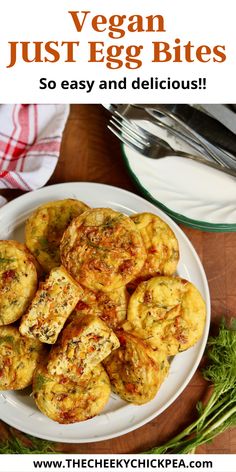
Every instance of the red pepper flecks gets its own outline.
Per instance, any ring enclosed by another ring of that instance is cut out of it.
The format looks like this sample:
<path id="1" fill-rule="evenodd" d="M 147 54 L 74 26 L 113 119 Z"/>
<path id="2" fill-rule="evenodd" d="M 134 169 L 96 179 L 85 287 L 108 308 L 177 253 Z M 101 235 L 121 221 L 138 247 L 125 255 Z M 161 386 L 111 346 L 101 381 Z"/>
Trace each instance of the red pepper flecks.
<path id="1" fill-rule="evenodd" d="M 124 272 L 129 273 L 133 270 L 133 261 L 131 260 L 125 260 L 119 267 L 119 272 L 124 273 Z"/>
<path id="2" fill-rule="evenodd" d="M 144 300 L 143 298 L 144 303 L 151 303 L 152 301 L 152 293 L 150 291 L 146 291 L 144 295 Z"/>
<path id="3" fill-rule="evenodd" d="M 126 339 L 125 338 L 122 334 L 118 334 L 118 338 L 120 342 L 121 347 L 122 346 L 126 346 Z"/>
<path id="4" fill-rule="evenodd" d="M 84 371 L 83 367 L 78 367 L 76 370 L 78 375 L 82 375 Z"/>
<path id="5" fill-rule="evenodd" d="M 2 280 L 3 278 L 4 282 L 8 283 L 12 281 L 15 277 L 16 273 L 16 270 L 12 269 L 5 271 L 2 275 Z"/>
<path id="6" fill-rule="evenodd" d="M 67 378 L 63 376 L 61 376 L 59 383 L 62 384 L 64 384 L 68 382 L 68 378 Z"/>
<path id="7" fill-rule="evenodd" d="M 148 253 L 153 254 L 154 254 L 158 253 L 158 249 L 154 246 L 153 246 L 148 249 Z"/>
<path id="8" fill-rule="evenodd" d="M 75 308 L 75 310 L 83 310 L 89 308 L 89 305 L 81 300 L 77 303 L 77 304 Z"/>
<path id="9" fill-rule="evenodd" d="M 184 279 L 181 279 L 181 284 L 184 285 L 188 284 L 190 282 Z"/>
<path id="10" fill-rule="evenodd" d="M 136 386 L 134 384 L 130 383 L 126 383 L 125 385 L 125 389 L 130 393 L 135 393 L 136 389 Z"/>

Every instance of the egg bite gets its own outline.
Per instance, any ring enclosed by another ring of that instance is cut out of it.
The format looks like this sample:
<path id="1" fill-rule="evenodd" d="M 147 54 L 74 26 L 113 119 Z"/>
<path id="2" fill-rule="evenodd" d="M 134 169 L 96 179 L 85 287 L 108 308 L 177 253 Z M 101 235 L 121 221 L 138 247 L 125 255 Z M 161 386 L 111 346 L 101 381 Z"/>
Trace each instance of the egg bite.
<path id="1" fill-rule="evenodd" d="M 98 316 L 86 315 L 80 315 L 75 318 L 67 325 L 57 343 L 50 353 L 48 365 L 48 370 L 51 375 L 65 375 L 75 379 L 79 376 L 87 374 L 111 353 L 111 351 L 119 347 L 119 341 L 114 333 Z"/>
<path id="2" fill-rule="evenodd" d="M 130 287 L 135 287 L 142 281 L 147 280 L 156 275 L 163 275 L 172 276 L 176 271 L 179 258 L 179 250 L 178 241 L 174 233 L 167 223 L 164 222 L 161 218 L 154 214 L 148 213 L 142 213 L 131 216 L 132 221 L 135 223 L 136 228 L 140 231 L 147 253 L 147 258 L 138 277 L 130 283 Z"/>
<path id="3" fill-rule="evenodd" d="M 131 296 L 128 308 L 128 323 L 124 323 L 124 328 L 135 332 L 135 334 L 145 340 L 151 347 L 155 349 L 161 346 L 165 349 L 168 355 L 174 355 L 191 347 L 201 338 L 204 328 L 206 316 L 206 310 L 205 303 L 198 289 L 190 282 L 179 277 L 162 277 L 160 276 L 141 283 Z"/>
<path id="4" fill-rule="evenodd" d="M 127 314 L 127 309 L 129 296 L 126 287 L 121 287 L 111 292 L 105 292 L 99 291 L 93 292 L 88 289 L 84 288 L 83 291 L 83 295 L 80 299 L 75 308 L 73 316 L 83 314 L 88 314 L 95 315 L 101 318 L 110 328 L 114 329 L 116 328 L 125 321 Z"/>
<path id="5" fill-rule="evenodd" d="M 13 323 L 21 317 L 30 303 L 37 289 L 37 272 L 34 258 L 29 252 L 24 244 L 21 244 L 15 241 L 5 240 L 1 240 L 0 243 L 0 326 Z"/>
<path id="6" fill-rule="evenodd" d="M 52 270 L 45 282 L 41 283 L 39 288 L 35 295 L 29 308 L 23 317 L 19 328 L 22 335 L 32 338 L 39 339 L 41 342 L 49 344 L 54 344 L 67 319 L 75 307 L 81 295 L 82 291 L 81 287 L 74 281 L 62 266 Z"/>
<path id="7" fill-rule="evenodd" d="M 108 374 L 112 387 L 113 391 L 126 401 L 139 405 L 146 403 L 153 399 L 168 373 L 169 365 L 166 355 L 160 351 L 153 352 L 141 339 L 137 338 L 130 333 L 120 331 L 116 331 L 120 344 L 120 348 L 112 352 L 109 357 L 105 359 L 103 363 Z"/>
<path id="8" fill-rule="evenodd" d="M 41 362 L 46 353 L 45 346 L 37 340 L 30 339 L 21 335 L 16 327 L 10 326 L 2 326 L 0 329 L 0 390 L 16 390 L 23 389 L 32 383 L 33 374 L 38 363 Z"/>
<path id="9" fill-rule="evenodd" d="M 67 227 L 73 219 L 81 214 L 89 208 L 86 204 L 78 200 L 72 199 L 66 199 L 64 200 L 53 201 L 42 205 L 33 212 L 26 222 L 25 233 L 26 245 L 39 262 L 45 272 L 49 272 L 54 267 L 60 266 L 60 253 L 59 248 L 61 239 L 64 232 Z"/>
<path id="10" fill-rule="evenodd" d="M 76 381 L 71 380 L 67 377 L 63 376 L 49 375 L 46 365 L 41 365 L 35 373 L 33 383 L 33 395 L 36 403 L 41 412 L 56 422 L 63 424 L 69 424 L 87 420 L 99 414 L 103 409 L 108 401 L 111 391 L 109 379 L 104 369 L 101 365 L 96 366 L 89 374 L 88 376 L 84 376 Z"/>
<path id="11" fill-rule="evenodd" d="M 105 292 L 109 292 L 125 285 L 139 273 L 143 265 L 146 258 L 146 252 L 142 238 L 134 223 L 129 217 L 108 208 L 101 209 L 92 209 L 87 211 L 73 221 L 64 233 L 61 243 L 61 259 L 63 264 L 68 271 L 79 283 L 93 291 L 101 290 Z"/>

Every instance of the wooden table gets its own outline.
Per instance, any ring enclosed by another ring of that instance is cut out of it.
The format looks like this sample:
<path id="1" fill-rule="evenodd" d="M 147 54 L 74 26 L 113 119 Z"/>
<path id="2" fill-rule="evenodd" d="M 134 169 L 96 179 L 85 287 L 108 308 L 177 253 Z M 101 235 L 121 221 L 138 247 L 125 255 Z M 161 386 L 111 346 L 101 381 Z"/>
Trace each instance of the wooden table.
<path id="1" fill-rule="evenodd" d="M 120 187 L 138 193 L 130 178 L 122 160 L 119 142 L 106 128 L 107 120 L 107 112 L 99 105 L 73 105 L 64 134 L 59 162 L 55 171 L 49 182 L 51 184 L 62 182 L 81 181 L 100 182 Z M 166 411 L 151 422 L 135 431 L 115 439 L 91 444 L 73 445 L 63 444 L 59 445 L 60 450 L 64 452 L 93 453 L 137 453 L 161 443 L 174 435 L 195 418 L 195 403 L 202 397 L 207 388 L 198 370 L 180 397 Z M 212 329 L 217 326 L 223 314 L 226 318 L 236 317 L 236 256 L 236 233 L 207 233 L 180 226 L 193 244 L 202 261 L 207 275 L 210 288 L 212 304 Z M 226 432 L 220 436 L 211 444 L 203 446 L 198 449 L 198 453 L 236 453 L 236 430 Z M 15 198 L 21 193 L 15 190 L 0 192 L 9 199 Z"/>

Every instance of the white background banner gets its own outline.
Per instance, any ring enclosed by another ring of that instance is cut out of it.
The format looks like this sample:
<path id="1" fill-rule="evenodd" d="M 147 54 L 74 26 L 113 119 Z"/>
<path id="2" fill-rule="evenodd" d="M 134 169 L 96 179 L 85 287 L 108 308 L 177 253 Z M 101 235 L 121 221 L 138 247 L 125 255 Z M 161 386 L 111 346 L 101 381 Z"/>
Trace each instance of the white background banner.
<path id="1" fill-rule="evenodd" d="M 235 17 L 235 0 L 213 1 L 200 0 L 193 2 L 186 0 L 121 0 L 115 2 L 104 0 L 41 0 L 37 2 L 30 0 L 8 0 L 0 5 L 0 103 L 97 103 L 101 102 L 126 103 L 134 102 L 161 103 L 232 103 L 236 102 L 235 72 L 236 66 Z"/>
<path id="2" fill-rule="evenodd" d="M 0 468 L 1 472 L 34 472 L 38 470 L 55 472 L 64 470 L 65 472 L 72 471 L 89 472 L 93 471 L 100 472 L 146 472 L 144 471 L 153 472 L 179 472 L 187 470 L 197 472 L 195 471 L 228 472 L 235 472 L 235 458 L 232 454 L 227 456 L 221 455 L 125 455 L 105 455 L 97 454 L 93 456 L 87 455 L 34 455 L 16 456 L 12 455 L 3 457 Z"/>

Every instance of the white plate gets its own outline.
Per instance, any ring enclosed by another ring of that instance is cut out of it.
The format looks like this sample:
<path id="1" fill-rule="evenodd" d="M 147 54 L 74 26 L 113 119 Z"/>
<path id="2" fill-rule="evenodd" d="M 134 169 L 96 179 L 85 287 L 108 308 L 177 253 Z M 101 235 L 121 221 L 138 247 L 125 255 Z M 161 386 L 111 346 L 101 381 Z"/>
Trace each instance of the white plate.
<path id="1" fill-rule="evenodd" d="M 179 222 L 184 220 L 188 225 L 203 229 L 206 225 L 206 230 L 232 231 L 236 231 L 236 179 L 224 173 L 193 161 L 179 157 L 172 156 L 157 160 L 149 159 L 126 146 L 123 146 L 126 163 L 134 178 L 144 194 L 156 204 L 161 206 Z M 143 127 L 150 130 L 170 143 L 176 149 L 187 151 L 192 151 L 190 147 L 177 140 L 164 131 L 149 122 L 143 121 L 141 123 Z"/>
<path id="2" fill-rule="evenodd" d="M 9 203 L 0 210 L 0 239 L 16 239 L 23 242 L 23 235 L 24 221 L 34 208 L 47 201 L 68 198 L 79 198 L 94 207 L 109 207 L 129 215 L 138 212 L 152 212 L 160 216 L 172 227 L 179 241 L 181 258 L 178 269 L 179 275 L 191 281 L 197 286 L 206 302 L 207 308 L 207 321 L 202 339 L 192 348 L 187 351 L 176 356 L 172 362 L 169 375 L 154 400 L 143 406 L 136 406 L 126 403 L 113 394 L 104 411 L 98 416 L 88 421 L 71 425 L 60 425 L 44 416 L 37 409 L 32 398 L 22 392 L 4 392 L 0 394 L 0 416 L 2 420 L 22 431 L 38 437 L 56 441 L 74 443 L 93 442 L 116 437 L 129 432 L 143 425 L 161 413 L 177 398 L 187 385 L 197 368 L 203 354 L 207 339 L 210 320 L 210 299 L 207 281 L 202 265 L 193 247 L 185 235 L 173 221 L 149 202 L 131 193 L 118 188 L 100 184 L 86 183 L 67 183 L 44 188 L 24 195 Z"/>

